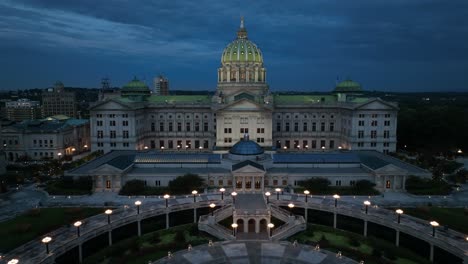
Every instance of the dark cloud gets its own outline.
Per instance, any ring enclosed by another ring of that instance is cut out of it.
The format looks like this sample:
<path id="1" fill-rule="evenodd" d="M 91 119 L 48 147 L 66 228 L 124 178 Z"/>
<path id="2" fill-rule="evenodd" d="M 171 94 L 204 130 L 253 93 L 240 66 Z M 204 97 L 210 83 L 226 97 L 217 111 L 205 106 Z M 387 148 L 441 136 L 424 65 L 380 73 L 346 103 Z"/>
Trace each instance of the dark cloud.
<path id="1" fill-rule="evenodd" d="M 367 0 L 347 1 L 331 0 L 299 1 L 269 0 L 247 1 L 215 1 L 209 0 L 187 1 L 122 0 L 106 1 L 85 0 L 75 1 L 51 0 L 5 0 L 0 3 L 0 57 L 16 61 L 2 64 L 0 70 L 8 74 L 0 74 L 1 89 L 10 89 L 47 86 L 58 78 L 71 85 L 98 86 L 100 76 L 108 75 L 119 86 L 135 75 L 149 79 L 160 72 L 167 74 L 174 89 L 214 89 L 216 85 L 216 69 L 219 65 L 219 58 L 225 45 L 234 38 L 240 15 L 245 16 L 250 38 L 257 43 L 264 53 L 270 86 L 275 90 L 329 90 L 337 76 L 349 76 L 363 83 L 367 89 L 410 90 L 468 90 L 466 72 L 468 61 L 468 2 L 461 0 L 442 1 L 430 0 Z M 37 65 L 43 65 L 39 72 Z"/>

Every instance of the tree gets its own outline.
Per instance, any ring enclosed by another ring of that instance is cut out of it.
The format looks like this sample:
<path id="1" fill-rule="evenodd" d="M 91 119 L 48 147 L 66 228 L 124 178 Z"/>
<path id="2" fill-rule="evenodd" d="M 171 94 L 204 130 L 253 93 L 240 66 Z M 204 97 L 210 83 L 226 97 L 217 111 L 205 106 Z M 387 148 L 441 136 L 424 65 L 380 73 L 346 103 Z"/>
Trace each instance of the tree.
<path id="1" fill-rule="evenodd" d="M 131 181 L 127 181 L 120 191 L 119 194 L 124 195 L 136 195 L 144 193 L 145 189 L 145 186 L 144 181 L 138 180 L 129 180 Z"/>
<path id="2" fill-rule="evenodd" d="M 330 182 L 328 179 L 324 178 L 311 178 L 305 181 L 301 181 L 300 180 L 299 185 L 309 190 L 311 193 L 316 194 L 326 193 L 329 188 Z"/>
<path id="3" fill-rule="evenodd" d="M 183 176 L 180 176 L 173 180 L 169 182 L 169 188 L 171 193 L 174 194 L 184 194 L 191 193 L 191 191 L 195 189 L 199 189 L 203 186 L 204 182 L 204 179 L 199 176 L 195 174 L 190 174 L 190 173 Z"/>

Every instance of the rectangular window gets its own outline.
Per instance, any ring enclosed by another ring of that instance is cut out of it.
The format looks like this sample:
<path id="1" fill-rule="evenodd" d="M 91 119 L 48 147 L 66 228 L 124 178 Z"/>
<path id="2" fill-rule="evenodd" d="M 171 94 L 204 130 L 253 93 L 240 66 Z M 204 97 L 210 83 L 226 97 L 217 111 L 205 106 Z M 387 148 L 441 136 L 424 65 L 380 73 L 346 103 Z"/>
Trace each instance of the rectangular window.
<path id="1" fill-rule="evenodd" d="M 110 126 L 115 126 L 116 125 L 116 121 L 114 120 L 110 120 L 112 121 L 109 121 Z"/>
<path id="2" fill-rule="evenodd" d="M 200 147 L 200 141 L 199 140 L 195 140 L 195 149 L 199 149 Z"/>
<path id="3" fill-rule="evenodd" d="M 325 147 L 326 143 L 326 141 L 325 140 L 321 140 L 320 143 L 320 147 L 323 148 Z"/>
<path id="4" fill-rule="evenodd" d="M 103 132 L 104 131 L 101 130 L 97 131 L 97 138 L 103 138 Z M 39 140 L 39 143 L 41 147 L 42 145 L 42 140 Z"/>
<path id="5" fill-rule="evenodd" d="M 116 142 L 110 142 L 110 147 L 116 147 Z"/>
<path id="6" fill-rule="evenodd" d="M 308 141 L 307 140 L 303 140 L 302 148 L 306 149 L 310 146 L 308 146 Z"/>
<path id="7" fill-rule="evenodd" d="M 371 133 L 371 138 L 377 138 L 377 131 L 376 130 L 372 130 Z"/>
<path id="8" fill-rule="evenodd" d="M 359 130 L 358 133 L 358 138 L 364 138 L 364 131 L 363 130 Z"/>
<path id="9" fill-rule="evenodd" d="M 317 141 L 316 140 L 312 140 L 312 148 L 315 149 L 317 148 Z"/>
<path id="10" fill-rule="evenodd" d="M 276 124 L 276 131 L 279 132 L 281 131 L 281 124 L 282 123 L 278 122 Z"/>
<path id="11" fill-rule="evenodd" d="M 159 128 L 162 133 L 164 130 L 164 122 L 160 122 L 159 124 Z"/>
<path id="12" fill-rule="evenodd" d="M 376 147 L 377 145 L 377 143 L 376 142 L 372 142 L 370 143 L 371 147 Z"/>
<path id="13" fill-rule="evenodd" d="M 223 186 L 224 182 L 221 178 L 219 181 L 218 179 L 218 186 Z"/>
<path id="14" fill-rule="evenodd" d="M 248 134 L 249 132 L 248 128 L 240 128 L 240 133 L 243 134 Z"/>
<path id="15" fill-rule="evenodd" d="M 102 120 L 98 120 L 97 122 L 97 126 L 103 126 L 103 121 Z"/>
<path id="16" fill-rule="evenodd" d="M 174 147 L 173 142 L 174 141 L 170 140 L 168 142 L 168 147 L 169 149 L 173 149 Z"/>
<path id="17" fill-rule="evenodd" d="M 162 149 L 165 147 L 165 143 L 164 140 L 159 140 L 159 144 L 161 150 Z"/>
<path id="18" fill-rule="evenodd" d="M 332 123 L 334 122 L 330 123 L 329 129 L 331 133 L 332 132 L 334 131 L 334 123 Z"/>
<path id="19" fill-rule="evenodd" d="M 390 121 L 389 120 L 385 120 L 384 122 L 384 126 L 390 126 Z"/>
<path id="20" fill-rule="evenodd" d="M 204 122 L 204 131 L 207 132 L 208 130 L 208 122 Z"/>
<path id="21" fill-rule="evenodd" d="M 199 122 L 195 122 L 195 131 L 198 132 L 200 131 L 200 123 Z"/>
<path id="22" fill-rule="evenodd" d="M 177 125 L 177 131 L 180 132 L 182 131 L 182 126 L 181 122 L 178 122 Z"/>
<path id="23" fill-rule="evenodd" d="M 123 120 L 125 121 L 122 121 L 122 125 L 124 126 L 128 126 L 129 122 L 127 120 Z"/>
<path id="24" fill-rule="evenodd" d="M 106 180 L 106 188 L 109 189 L 111 188 L 111 181 L 110 180 Z"/>
<path id="25" fill-rule="evenodd" d="M 358 126 L 364 126 L 364 122 L 365 121 L 362 120 L 358 121 Z"/>
<path id="26" fill-rule="evenodd" d="M 300 148 L 299 140 L 294 140 L 294 148 L 296 148 L 296 149 Z"/>
<path id="27" fill-rule="evenodd" d="M 307 132 L 308 128 L 307 122 L 304 122 L 303 125 L 303 131 L 306 132 Z"/>
<path id="28" fill-rule="evenodd" d="M 325 130 L 325 122 L 321 122 L 321 132 L 324 132 Z"/>
<path id="29" fill-rule="evenodd" d="M 296 122 L 294 124 L 294 132 L 298 132 L 299 130 L 299 124 L 300 123 Z"/>
<path id="30" fill-rule="evenodd" d="M 264 128 L 257 128 L 257 133 L 262 134 L 266 131 L 265 130 Z"/>
<path id="31" fill-rule="evenodd" d="M 287 180 L 282 180 L 282 185 L 285 186 L 287 185 Z"/>
<path id="32" fill-rule="evenodd" d="M 232 142 L 232 138 L 224 138 L 224 142 L 227 143 L 231 143 Z"/>
<path id="33" fill-rule="evenodd" d="M 186 146 L 184 146 L 188 149 L 192 148 L 191 147 L 191 140 L 186 140 Z"/>
<path id="34" fill-rule="evenodd" d="M 129 138 L 129 131 L 124 130 L 123 133 L 123 138 Z"/>
<path id="35" fill-rule="evenodd" d="M 177 149 L 183 148 L 182 147 L 182 142 L 183 141 L 179 140 L 177 142 Z"/>
<path id="36" fill-rule="evenodd" d="M 384 142 L 383 145 L 385 147 L 389 147 L 390 145 L 390 143 L 388 142 Z"/>
<path id="37" fill-rule="evenodd" d="M 210 148 L 209 147 L 209 145 L 208 140 L 204 140 L 203 144 L 203 148 L 206 149 Z"/>
<path id="38" fill-rule="evenodd" d="M 173 131 L 173 122 L 169 122 L 168 127 L 168 131 L 171 132 Z"/>
<path id="39" fill-rule="evenodd" d="M 186 122 L 186 131 L 189 132 L 190 132 L 191 128 L 191 123 L 190 122 Z"/>
<path id="40" fill-rule="evenodd" d="M 364 142 L 359 142 L 357 143 L 358 147 L 364 147 Z"/>
<path id="41" fill-rule="evenodd" d="M 257 138 L 257 143 L 264 143 L 264 138 Z"/>
<path id="42" fill-rule="evenodd" d="M 232 123 L 232 119 L 229 117 L 225 117 L 224 119 L 224 123 L 227 124 L 231 124 Z"/>
<path id="43" fill-rule="evenodd" d="M 123 147 L 129 147 L 129 143 L 128 142 L 124 142 L 123 145 Z"/>
<path id="44" fill-rule="evenodd" d="M 241 117 L 240 120 L 240 124 L 248 124 L 248 118 L 246 117 Z"/>
<path id="45" fill-rule="evenodd" d="M 330 149 L 334 149 L 334 140 L 330 140 L 329 143 L 329 147 Z"/>
<path id="46" fill-rule="evenodd" d="M 378 124 L 377 120 L 373 120 L 372 122 L 371 120 L 371 126 L 377 126 Z"/>
<path id="47" fill-rule="evenodd" d="M 378 118 L 378 114 L 372 114 L 371 117 L 374 118 Z"/>
<path id="48" fill-rule="evenodd" d="M 359 114 L 359 118 L 364 118 L 365 116 L 365 114 Z"/>
<path id="49" fill-rule="evenodd" d="M 390 131 L 386 130 L 384 132 L 384 138 L 389 138 L 390 134 Z"/>
<path id="50" fill-rule="evenodd" d="M 225 128 L 224 131 L 225 134 L 231 134 L 232 132 L 232 128 Z"/>
<path id="51" fill-rule="evenodd" d="M 155 123 L 151 123 L 151 132 L 155 132 Z"/>
<path id="52" fill-rule="evenodd" d="M 341 180 L 336 180 L 335 185 L 337 186 L 341 186 Z"/>
<path id="53" fill-rule="evenodd" d="M 110 138 L 116 138 L 116 131 L 110 131 Z"/>
<path id="54" fill-rule="evenodd" d="M 313 122 L 312 125 L 312 131 L 315 132 L 316 130 L 316 122 Z"/>
<path id="55" fill-rule="evenodd" d="M 274 179 L 273 182 L 273 186 L 278 186 L 278 180 Z"/>
<path id="56" fill-rule="evenodd" d="M 291 123 L 287 122 L 285 124 L 285 131 L 288 132 L 290 131 L 290 124 Z"/>
<path id="57" fill-rule="evenodd" d="M 290 141 L 289 140 L 285 140 L 285 146 L 288 150 L 290 147 Z"/>

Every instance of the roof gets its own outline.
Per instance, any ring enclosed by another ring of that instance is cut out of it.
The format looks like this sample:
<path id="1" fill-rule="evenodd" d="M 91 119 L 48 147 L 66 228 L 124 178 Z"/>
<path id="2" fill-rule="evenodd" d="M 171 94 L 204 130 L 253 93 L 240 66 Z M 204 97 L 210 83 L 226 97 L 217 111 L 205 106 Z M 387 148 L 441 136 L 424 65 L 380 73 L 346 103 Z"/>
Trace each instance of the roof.
<path id="1" fill-rule="evenodd" d="M 159 152 L 148 152 L 146 153 L 138 153 L 135 157 L 134 162 L 137 163 L 167 163 L 165 164 L 172 163 L 221 163 L 221 154 L 201 153 L 181 153 Z"/>
<path id="2" fill-rule="evenodd" d="M 337 84 L 334 90 L 334 92 L 362 92 L 362 90 L 361 85 L 357 82 L 350 80 L 352 79 L 347 79 Z"/>
<path id="3" fill-rule="evenodd" d="M 30 133 L 55 133 L 66 129 L 71 127 L 84 125 L 90 122 L 86 119 L 75 119 L 71 118 L 64 120 L 29 120 L 14 124 L 9 126 L 17 130 Z"/>
<path id="4" fill-rule="evenodd" d="M 274 104 L 277 105 L 292 105 L 296 104 L 300 105 L 307 104 L 331 103 L 337 102 L 336 96 L 332 95 L 274 95 Z"/>
<path id="5" fill-rule="evenodd" d="M 273 154 L 273 163 L 360 163 L 360 159 L 355 153 L 351 152 L 328 152 L 324 153 L 281 153 Z"/>
<path id="6" fill-rule="evenodd" d="M 246 166 L 252 166 L 260 170 L 265 171 L 264 166 L 258 163 L 254 162 L 250 160 L 246 160 L 239 163 L 232 165 L 232 171 L 235 171 Z"/>
<path id="7" fill-rule="evenodd" d="M 181 167 L 177 168 L 165 167 L 158 167 L 157 169 L 153 168 L 147 168 L 133 167 L 128 173 L 127 171 L 127 175 L 146 174 L 158 175 L 161 174 L 169 174 L 170 176 L 177 175 L 182 175 L 190 173 L 195 174 L 199 174 L 222 173 L 229 173 L 229 169 L 217 168 L 219 167 L 213 168 L 207 167 L 200 168 L 196 168 L 190 167 L 192 168 Z"/>
<path id="8" fill-rule="evenodd" d="M 269 173 L 275 173 L 288 174 L 292 173 L 311 174 L 356 174 L 367 173 L 365 170 L 360 167 L 354 167 L 348 168 L 350 167 L 340 168 L 319 168 L 313 167 L 315 168 L 309 168 L 279 167 L 275 167 L 273 168 L 267 169 L 268 174 Z"/>
<path id="9" fill-rule="evenodd" d="M 210 104 L 211 102 L 211 97 L 208 95 L 171 95 L 167 96 L 155 95 L 151 95 L 147 100 L 147 101 L 155 103 L 166 104 Z"/>
<path id="10" fill-rule="evenodd" d="M 259 155 L 264 153 L 264 151 L 262 147 L 254 141 L 246 139 L 243 139 L 238 142 L 232 146 L 232 147 L 229 151 L 229 153 L 236 155 Z"/>
<path id="11" fill-rule="evenodd" d="M 134 162 L 135 155 L 131 154 L 132 155 L 122 155 L 117 157 L 113 159 L 106 163 L 112 166 L 122 170 L 132 165 Z"/>
<path id="12" fill-rule="evenodd" d="M 133 91 L 131 92 L 138 91 L 142 91 L 144 92 L 149 91 L 149 87 L 144 83 L 145 82 L 139 81 L 135 76 L 134 79 L 122 87 L 121 91 L 123 92 L 128 91 Z"/>

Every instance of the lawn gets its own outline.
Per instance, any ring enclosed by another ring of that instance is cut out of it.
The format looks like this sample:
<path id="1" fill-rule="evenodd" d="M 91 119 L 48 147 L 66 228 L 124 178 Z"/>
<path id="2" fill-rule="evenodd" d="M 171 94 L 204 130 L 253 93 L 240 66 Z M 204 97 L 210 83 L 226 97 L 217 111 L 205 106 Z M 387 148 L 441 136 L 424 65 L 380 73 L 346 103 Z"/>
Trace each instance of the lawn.
<path id="1" fill-rule="evenodd" d="M 463 233 L 468 233 L 468 225 L 466 224 L 468 221 L 468 210 L 463 208 L 452 208 L 430 207 L 417 207 L 415 208 L 403 208 L 405 214 L 406 214 L 423 219 L 430 221 L 434 220 L 438 222 L 440 225 L 445 226 Z M 403 218 L 405 216 L 402 216 L 402 221 L 404 221 Z"/>
<path id="2" fill-rule="evenodd" d="M 0 237 L 7 238 L 0 240 L 0 252 L 7 252 L 33 239 L 40 239 L 41 236 L 64 225 L 71 224 L 77 220 L 83 219 L 103 212 L 103 208 L 42 208 L 38 209 L 33 209 L 13 219 L 0 223 Z"/>

